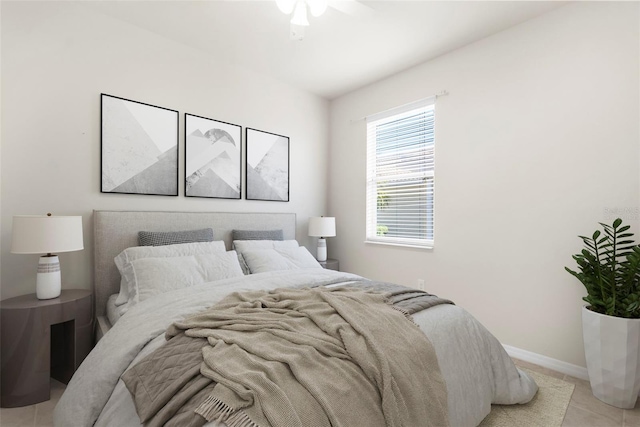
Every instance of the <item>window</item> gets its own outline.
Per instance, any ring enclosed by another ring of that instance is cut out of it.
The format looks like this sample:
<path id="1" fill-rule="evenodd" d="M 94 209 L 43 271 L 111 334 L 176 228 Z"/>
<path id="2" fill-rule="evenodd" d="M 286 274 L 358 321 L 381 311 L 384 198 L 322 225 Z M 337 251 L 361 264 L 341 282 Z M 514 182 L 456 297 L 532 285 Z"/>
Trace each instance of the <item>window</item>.
<path id="1" fill-rule="evenodd" d="M 367 117 L 367 207 L 366 242 L 426 247 L 432 247 L 434 243 L 434 109 L 434 97 Z"/>

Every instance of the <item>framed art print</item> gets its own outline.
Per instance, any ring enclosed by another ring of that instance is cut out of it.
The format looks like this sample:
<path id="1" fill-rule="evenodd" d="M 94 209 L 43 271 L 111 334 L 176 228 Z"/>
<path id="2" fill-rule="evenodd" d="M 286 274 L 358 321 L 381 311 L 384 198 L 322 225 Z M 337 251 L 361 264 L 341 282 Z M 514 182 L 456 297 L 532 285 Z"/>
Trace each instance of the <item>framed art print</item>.
<path id="1" fill-rule="evenodd" d="M 101 94 L 101 193 L 112 193 L 178 196 L 178 111 L 104 94 Z"/>
<path id="2" fill-rule="evenodd" d="M 185 196 L 196 197 L 235 199 L 241 199 L 241 126 L 189 114 L 185 114 Z"/>
<path id="3" fill-rule="evenodd" d="M 289 202 L 289 137 L 275 134 L 250 128 L 246 128 L 246 200 L 264 200 Z"/>

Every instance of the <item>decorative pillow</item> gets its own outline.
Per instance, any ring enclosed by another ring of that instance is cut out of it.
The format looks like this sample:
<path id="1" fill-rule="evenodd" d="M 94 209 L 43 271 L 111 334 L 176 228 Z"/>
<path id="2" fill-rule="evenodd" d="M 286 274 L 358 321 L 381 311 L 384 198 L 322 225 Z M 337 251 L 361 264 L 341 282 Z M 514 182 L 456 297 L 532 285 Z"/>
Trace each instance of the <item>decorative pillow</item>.
<path id="1" fill-rule="evenodd" d="M 243 252 L 244 259 L 247 264 L 251 274 L 271 271 L 288 270 L 292 270 L 308 268 L 314 268 L 323 269 L 320 265 L 304 246 L 294 248 L 263 249 L 249 250 Z"/>
<path id="2" fill-rule="evenodd" d="M 203 229 L 169 232 L 158 232 L 140 231 L 138 234 L 139 242 L 139 246 L 160 246 L 186 243 L 201 242 L 210 242 L 214 241 L 212 228 L 205 228 Z"/>
<path id="3" fill-rule="evenodd" d="M 175 257 L 153 258 L 144 258 L 133 260 L 131 264 L 135 279 L 135 303 L 143 301 L 161 293 L 193 286 L 201 283 L 230 278 L 243 276 L 235 250 L 231 252 L 202 254 Z"/>
<path id="4" fill-rule="evenodd" d="M 272 230 L 232 230 L 232 240 L 265 240 L 280 241 L 284 240 L 283 233 L 283 229 L 276 229 Z"/>
<path id="5" fill-rule="evenodd" d="M 233 243 L 235 251 L 242 252 L 249 250 L 270 249 L 295 248 L 299 247 L 299 243 L 295 240 L 284 240 L 280 241 L 276 240 L 234 240 Z"/>
<path id="6" fill-rule="evenodd" d="M 223 241 L 214 241 L 212 242 L 202 242 L 160 246 L 141 246 L 128 248 L 121 252 L 114 260 L 121 276 L 120 292 L 116 301 L 116 305 L 121 305 L 133 299 L 134 295 L 129 293 L 129 289 L 132 288 L 135 280 L 131 266 L 133 260 L 145 258 L 155 258 L 183 256 L 210 253 L 225 253 L 226 249 Z"/>
<path id="7" fill-rule="evenodd" d="M 251 274 L 251 273 L 243 256 L 243 251 L 257 249 L 272 249 L 276 247 L 281 248 L 287 247 L 294 248 L 300 246 L 296 240 L 267 240 L 263 239 L 259 240 L 258 239 L 248 240 L 237 240 L 233 239 L 233 247 L 238 253 L 239 261 L 245 275 Z M 243 231 L 241 230 L 234 230 L 234 235 L 236 231 Z M 279 230 L 271 230 L 275 232 Z"/>

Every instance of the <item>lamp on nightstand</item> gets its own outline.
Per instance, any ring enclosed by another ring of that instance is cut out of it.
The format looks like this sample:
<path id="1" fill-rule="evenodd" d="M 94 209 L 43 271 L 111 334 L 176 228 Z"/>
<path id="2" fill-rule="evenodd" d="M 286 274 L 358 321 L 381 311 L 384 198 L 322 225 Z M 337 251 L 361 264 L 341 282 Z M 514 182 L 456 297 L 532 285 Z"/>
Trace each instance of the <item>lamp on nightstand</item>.
<path id="1" fill-rule="evenodd" d="M 50 299 L 58 297 L 61 292 L 61 282 L 60 265 L 58 256 L 51 253 L 69 252 L 83 249 L 82 216 L 54 216 L 48 214 L 44 216 L 14 216 L 13 221 L 11 253 L 20 254 L 48 254 L 40 257 L 38 266 L 36 288 L 37 299 Z"/>
<path id="2" fill-rule="evenodd" d="M 308 235 L 314 237 L 319 237 L 317 248 L 317 261 L 323 262 L 327 260 L 327 250 L 325 237 L 332 237 L 336 236 L 335 219 L 334 217 L 310 217 L 309 224 Z"/>

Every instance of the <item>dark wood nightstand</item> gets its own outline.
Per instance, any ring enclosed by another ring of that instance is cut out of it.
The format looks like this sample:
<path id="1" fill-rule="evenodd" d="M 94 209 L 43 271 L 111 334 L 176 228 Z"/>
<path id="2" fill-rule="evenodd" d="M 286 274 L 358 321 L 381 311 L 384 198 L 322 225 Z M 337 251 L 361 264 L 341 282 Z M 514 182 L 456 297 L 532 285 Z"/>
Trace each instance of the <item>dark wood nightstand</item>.
<path id="1" fill-rule="evenodd" d="M 319 262 L 319 263 L 323 268 L 328 269 L 339 271 L 339 261 L 335 259 L 327 259 L 327 260 L 323 262 Z"/>
<path id="2" fill-rule="evenodd" d="M 94 317 L 91 291 L 86 290 L 63 290 L 59 297 L 47 300 L 38 300 L 35 294 L 25 295 L 0 301 L 0 332 L 1 336 L 0 355 L 1 366 L 0 399 L 0 407 L 14 407 L 30 405 L 48 400 L 50 396 L 50 376 L 64 383 L 69 382 L 74 372 L 91 350 L 93 343 L 93 321 Z"/>

